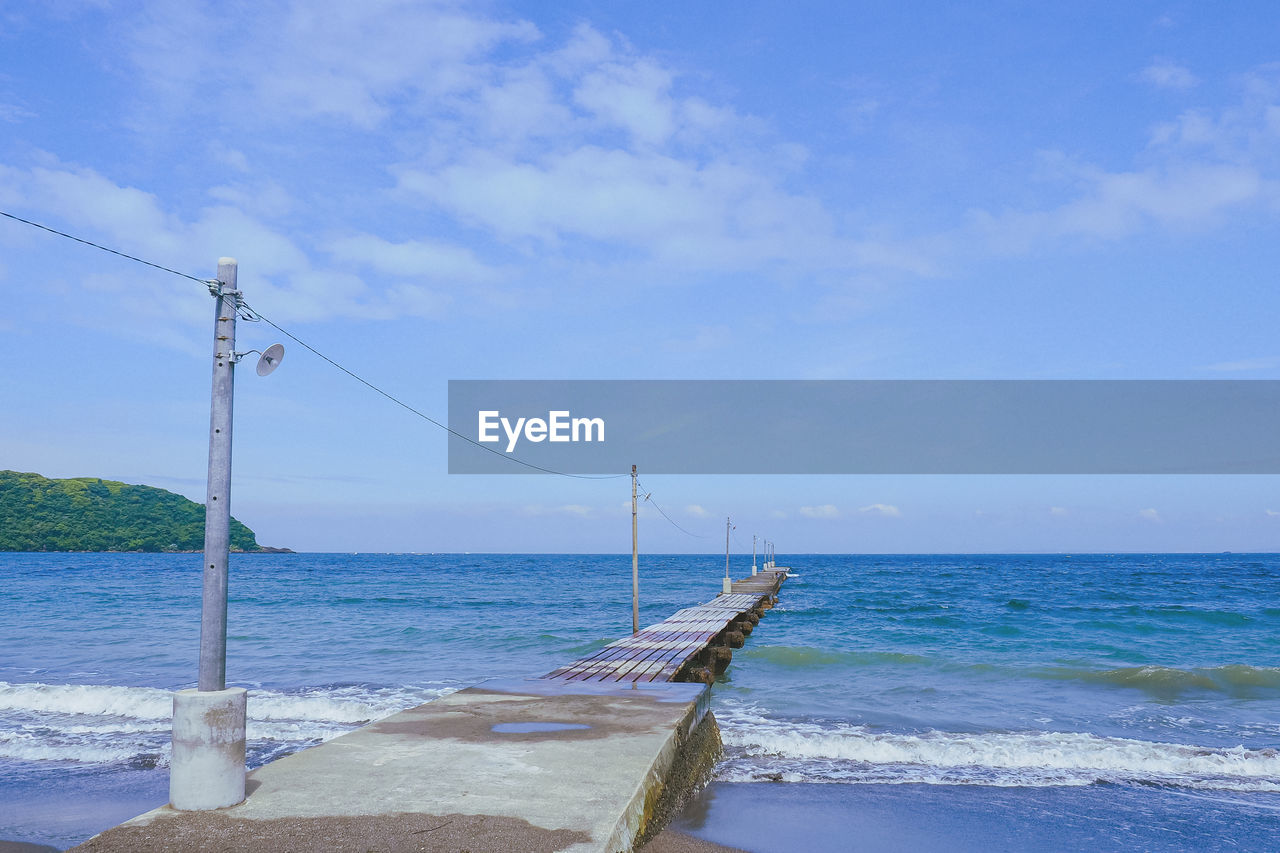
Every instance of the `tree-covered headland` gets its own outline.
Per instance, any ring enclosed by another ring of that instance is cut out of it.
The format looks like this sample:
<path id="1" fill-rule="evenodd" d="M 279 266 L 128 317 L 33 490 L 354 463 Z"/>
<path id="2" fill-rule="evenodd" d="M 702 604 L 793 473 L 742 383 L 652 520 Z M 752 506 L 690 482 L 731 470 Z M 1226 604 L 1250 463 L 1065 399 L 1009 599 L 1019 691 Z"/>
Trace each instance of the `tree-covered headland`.
<path id="1" fill-rule="evenodd" d="M 122 551 L 175 552 L 203 550 L 205 506 L 163 489 L 94 478 L 48 479 L 38 474 L 0 470 L 0 551 Z M 262 551 L 253 532 L 240 522 L 232 518 L 230 530 L 231 550 L 247 552 Z"/>

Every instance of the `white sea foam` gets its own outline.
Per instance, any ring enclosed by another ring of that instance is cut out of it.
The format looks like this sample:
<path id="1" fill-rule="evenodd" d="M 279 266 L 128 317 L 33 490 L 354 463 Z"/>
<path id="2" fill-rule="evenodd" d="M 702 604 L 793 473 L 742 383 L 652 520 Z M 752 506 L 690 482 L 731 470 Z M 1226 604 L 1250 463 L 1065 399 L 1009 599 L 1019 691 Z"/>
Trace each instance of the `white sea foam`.
<path id="1" fill-rule="evenodd" d="M 0 681 L 0 711 L 26 711 L 30 712 L 101 716 L 115 716 L 139 719 L 163 719 L 172 715 L 172 692 L 155 688 L 91 685 L 50 685 L 39 683 L 13 684 Z"/>
<path id="2" fill-rule="evenodd" d="M 883 782 L 1036 786 L 1082 785 L 1100 782 L 1137 782 L 1205 789 L 1252 791 L 1280 791 L 1280 752 L 1274 749 L 1218 748 L 1099 736 L 1087 733 L 1040 731 L 895 733 L 848 725 L 825 725 L 780 722 L 748 711 L 729 709 L 718 712 L 727 758 L 716 771 L 721 781 Z"/>
<path id="3" fill-rule="evenodd" d="M 24 761 L 75 761 L 89 763 L 119 763 L 146 766 L 167 764 L 173 692 L 157 688 L 102 685 L 60 685 L 0 682 L 0 758 Z M 358 726 L 452 692 L 455 687 L 433 686 L 378 688 L 351 686 L 306 689 L 288 692 L 251 689 L 246 734 L 250 755 L 268 757 L 336 737 Z"/>

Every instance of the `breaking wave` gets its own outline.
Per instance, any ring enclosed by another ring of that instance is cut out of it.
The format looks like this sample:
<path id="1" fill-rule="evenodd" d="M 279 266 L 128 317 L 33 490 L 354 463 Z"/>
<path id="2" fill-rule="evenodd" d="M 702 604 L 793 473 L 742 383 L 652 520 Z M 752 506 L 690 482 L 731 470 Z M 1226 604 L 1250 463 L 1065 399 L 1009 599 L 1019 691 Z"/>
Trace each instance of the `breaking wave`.
<path id="1" fill-rule="evenodd" d="M 1210 790 L 1280 792 L 1280 751 L 1274 749 L 1218 748 L 1099 736 L 1087 733 L 1042 731 L 949 732 L 932 730 L 914 733 L 890 732 L 843 724 L 789 723 L 770 719 L 753 712 L 733 708 L 717 711 L 727 755 L 715 773 L 719 781 L 744 782 L 914 783 L 1041 787 L 1114 783 L 1137 783 Z"/>
<path id="2" fill-rule="evenodd" d="M 156 688 L 101 685 L 60 685 L 0 682 L 0 759 L 27 761 L 64 761 L 144 767 L 168 765 L 172 709 L 172 691 Z M 290 691 L 250 690 L 246 736 L 250 764 L 255 766 L 298 749 L 328 740 L 359 726 L 452 692 L 457 688 L 432 685 L 398 688 L 341 685 Z"/>

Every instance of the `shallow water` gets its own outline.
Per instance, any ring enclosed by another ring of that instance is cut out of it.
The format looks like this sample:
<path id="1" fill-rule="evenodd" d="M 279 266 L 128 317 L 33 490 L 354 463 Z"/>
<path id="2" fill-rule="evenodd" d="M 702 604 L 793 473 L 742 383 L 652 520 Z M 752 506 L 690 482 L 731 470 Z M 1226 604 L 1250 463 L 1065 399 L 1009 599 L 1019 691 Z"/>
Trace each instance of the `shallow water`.
<path id="1" fill-rule="evenodd" d="M 788 797 L 795 815 L 819 800 L 837 827 L 927 802 L 962 822 L 971 814 L 1005 828 L 1003 836 L 974 835 L 979 819 L 929 841 L 882 849 L 967 850 L 970 836 L 1013 849 L 1064 849 L 1018 842 L 1017 827 L 1036 814 L 1091 849 L 1206 849 L 1195 841 L 1225 820 L 1242 839 L 1274 830 L 1280 791 L 1280 562 L 1276 555 L 840 556 L 790 557 L 796 574 L 715 689 L 713 704 L 727 747 L 713 786 L 686 819 L 690 831 L 738 844 L 723 832 L 751 796 Z M 630 556 L 532 555 L 299 555 L 234 555 L 228 643 L 228 681 L 251 688 L 249 751 L 254 766 L 484 678 L 539 675 L 625 634 L 630 628 Z M 200 585 L 198 555 L 2 555 L 0 575 L 0 836 L 65 846 L 166 799 L 170 690 L 194 684 Z M 642 557 L 642 623 L 716 595 L 724 561 L 713 556 Z M 819 841 L 781 848 L 761 831 L 752 850 L 823 849 Z M 749 572 L 749 558 L 737 557 L 734 574 Z"/>

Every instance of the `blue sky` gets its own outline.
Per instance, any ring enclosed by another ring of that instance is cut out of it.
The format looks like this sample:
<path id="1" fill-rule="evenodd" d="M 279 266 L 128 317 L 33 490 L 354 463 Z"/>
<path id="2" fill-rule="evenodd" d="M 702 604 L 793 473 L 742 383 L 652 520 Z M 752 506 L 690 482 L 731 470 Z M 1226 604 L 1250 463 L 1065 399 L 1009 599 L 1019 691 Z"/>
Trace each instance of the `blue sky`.
<path id="1" fill-rule="evenodd" d="M 199 276 L 212 276 L 219 255 L 238 257 L 245 298 L 277 323 L 408 402 L 443 419 L 448 378 L 1280 378 L 1275 272 L 1280 266 L 1280 12 L 1272 3 L 989 3 L 734 3 L 655 7 L 612 3 L 0 3 L 0 207 Z M 444 436 L 292 345 L 281 370 L 266 380 L 242 370 L 237 384 L 234 510 L 265 542 L 307 550 L 625 551 L 630 544 L 628 482 L 447 475 Z M 4 221 L 0 223 L 1 468 L 150 483 L 203 500 L 212 302 L 199 286 Z M 646 478 L 655 501 L 701 539 L 689 538 L 646 508 L 641 543 L 650 551 L 717 550 L 729 514 L 748 548 L 754 531 L 793 551 L 1275 550 L 1280 547 L 1280 494 L 1274 477 L 676 477 Z M 273 329 L 242 324 L 242 350 L 275 342 Z"/>

